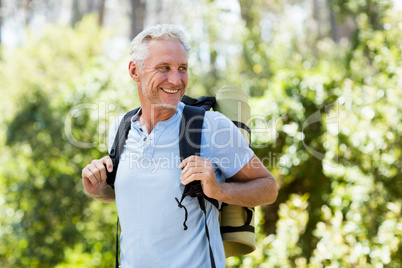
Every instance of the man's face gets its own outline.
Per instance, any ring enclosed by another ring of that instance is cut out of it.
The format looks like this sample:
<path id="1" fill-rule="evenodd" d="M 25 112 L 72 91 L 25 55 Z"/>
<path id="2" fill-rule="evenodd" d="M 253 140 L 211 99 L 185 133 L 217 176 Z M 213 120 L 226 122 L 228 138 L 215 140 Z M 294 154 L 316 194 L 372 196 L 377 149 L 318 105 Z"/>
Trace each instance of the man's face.
<path id="1" fill-rule="evenodd" d="M 149 56 L 144 62 L 144 66 L 142 70 L 139 70 L 139 93 L 145 102 L 155 109 L 175 109 L 185 93 L 188 81 L 188 75 L 187 71 L 188 67 L 187 56 L 185 51 L 181 43 L 177 41 L 155 40 L 151 40 L 148 45 Z"/>

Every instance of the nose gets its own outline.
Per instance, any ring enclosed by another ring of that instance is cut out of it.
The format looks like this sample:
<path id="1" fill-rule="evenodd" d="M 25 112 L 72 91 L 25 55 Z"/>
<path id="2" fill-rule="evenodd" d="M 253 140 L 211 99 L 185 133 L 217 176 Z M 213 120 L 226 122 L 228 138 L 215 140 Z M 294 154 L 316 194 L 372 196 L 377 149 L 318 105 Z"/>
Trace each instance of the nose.
<path id="1" fill-rule="evenodd" d="M 181 76 L 178 70 L 173 70 L 169 73 L 168 82 L 169 83 L 176 86 L 181 85 L 182 81 L 181 80 Z"/>

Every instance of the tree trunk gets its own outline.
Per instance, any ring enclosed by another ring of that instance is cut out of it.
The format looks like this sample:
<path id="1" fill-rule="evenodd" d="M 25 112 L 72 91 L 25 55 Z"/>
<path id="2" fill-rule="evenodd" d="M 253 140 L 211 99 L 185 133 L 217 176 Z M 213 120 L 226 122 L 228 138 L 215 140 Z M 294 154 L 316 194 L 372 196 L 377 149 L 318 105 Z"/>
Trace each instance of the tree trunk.
<path id="1" fill-rule="evenodd" d="M 130 38 L 132 39 L 139 33 L 143 30 L 145 18 L 146 9 L 146 5 L 140 0 L 130 0 L 131 8 L 131 21 L 130 34 Z"/>
<path id="2" fill-rule="evenodd" d="M 323 22 L 322 16 L 322 9 L 320 5 L 319 0 L 313 0 L 313 19 L 314 17 L 317 32 L 317 36 L 318 40 L 322 39 L 323 37 L 322 30 L 321 26 Z"/>
<path id="3" fill-rule="evenodd" d="M 331 6 L 331 1 L 327 0 L 327 7 L 329 10 L 329 16 L 331 33 L 331 37 L 334 42 L 339 43 L 343 37 L 351 41 L 352 37 L 356 31 L 357 29 L 357 25 L 355 20 L 351 14 L 344 16 L 342 20 L 340 22 L 338 19 L 337 15 L 333 10 Z"/>
<path id="4" fill-rule="evenodd" d="M 253 24 L 254 21 L 252 11 L 252 3 L 251 3 L 247 0 L 239 0 L 239 2 L 241 9 L 241 15 L 242 19 L 246 22 L 246 28 L 249 29 L 250 29 Z"/>
<path id="5" fill-rule="evenodd" d="M 71 25 L 73 25 L 73 26 L 82 19 L 84 15 L 88 14 L 95 13 L 98 15 L 98 22 L 99 26 L 103 26 L 105 8 L 105 4 L 106 0 L 80 0 L 73 0 L 72 7 Z"/>
<path id="6" fill-rule="evenodd" d="M 328 4 L 330 19 L 329 17 L 330 22 L 331 36 L 332 40 L 337 43 L 339 42 L 338 31 L 338 27 L 336 19 L 336 16 L 331 6 L 331 1 L 329 0 L 327 0 L 327 4 Z"/>
<path id="7" fill-rule="evenodd" d="M 33 3 L 32 0 L 27 0 L 23 2 L 24 7 L 25 11 L 25 25 L 28 26 L 29 26 L 29 25 L 31 19 L 32 13 L 32 7 Z"/>
<path id="8" fill-rule="evenodd" d="M 98 8 L 98 20 L 99 26 L 102 26 L 103 25 L 105 9 L 105 4 L 106 0 L 100 0 L 100 2 Z"/>
<path id="9" fill-rule="evenodd" d="M 71 25 L 73 26 L 82 19 L 82 14 L 80 8 L 79 0 L 73 0 L 71 14 Z"/>

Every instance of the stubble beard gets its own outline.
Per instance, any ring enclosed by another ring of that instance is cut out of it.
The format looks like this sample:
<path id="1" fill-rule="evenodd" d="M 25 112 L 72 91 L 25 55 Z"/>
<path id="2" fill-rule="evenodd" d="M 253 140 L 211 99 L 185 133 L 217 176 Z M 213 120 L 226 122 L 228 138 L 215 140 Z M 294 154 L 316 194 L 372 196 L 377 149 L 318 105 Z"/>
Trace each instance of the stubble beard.
<path id="1" fill-rule="evenodd" d="M 160 88 L 165 88 L 161 85 L 157 85 L 157 86 L 153 88 L 152 86 L 145 87 L 143 91 L 143 94 L 146 98 L 151 104 L 154 108 L 154 109 L 163 110 L 167 111 L 176 110 L 176 109 L 184 94 L 184 90 L 183 89 L 184 85 L 176 86 L 169 86 L 169 90 L 177 90 L 179 91 L 175 94 L 179 94 L 180 96 L 175 103 L 168 103 L 164 102 L 164 99 L 159 95 L 159 91 L 164 91 Z"/>

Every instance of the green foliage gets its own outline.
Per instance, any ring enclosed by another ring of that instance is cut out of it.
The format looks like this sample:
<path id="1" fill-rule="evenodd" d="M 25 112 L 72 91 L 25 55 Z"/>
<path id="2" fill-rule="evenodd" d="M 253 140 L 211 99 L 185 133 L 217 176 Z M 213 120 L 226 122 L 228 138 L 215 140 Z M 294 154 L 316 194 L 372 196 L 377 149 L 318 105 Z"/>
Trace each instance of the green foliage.
<path id="1" fill-rule="evenodd" d="M 386 5 L 375 2 L 371 7 L 356 8 L 357 30 L 351 46 L 339 45 L 327 40 L 320 40 L 313 53 L 305 52 L 303 47 L 291 42 L 280 47 L 275 38 L 269 45 L 275 53 L 267 52 L 273 72 L 266 91 L 260 98 L 254 98 L 251 102 L 254 109 L 254 128 L 262 131 L 253 137 L 254 150 L 278 178 L 281 185 L 278 201 L 273 205 L 262 208 L 265 216 L 264 228 L 265 238 L 257 240 L 264 252 L 230 262 L 231 267 L 400 267 L 401 259 L 402 231 L 401 226 L 402 187 L 400 151 L 401 145 L 401 72 L 402 66 L 400 40 L 402 32 L 399 20 L 401 13 L 386 9 Z M 305 207 L 307 216 L 294 207 L 287 207 L 298 219 L 308 219 L 301 227 L 295 222 L 293 226 L 299 233 L 292 229 L 286 230 L 289 237 L 283 236 L 283 229 L 294 217 L 283 215 L 283 204 L 289 204 L 295 194 L 310 196 Z M 364 11 L 368 8 L 377 12 L 375 21 Z M 270 250 L 273 244 L 276 251 Z"/>
<path id="2" fill-rule="evenodd" d="M 207 66 L 191 63 L 189 94 L 198 95 L 213 91 L 224 84 L 233 83 L 244 88 L 251 96 L 253 140 L 252 145 L 255 152 L 276 177 L 281 188 L 277 202 L 257 209 L 257 250 L 248 256 L 228 258 L 227 267 L 401 267 L 402 259 L 402 177 L 402 134 L 402 46 L 401 13 L 389 8 L 389 1 L 329 1 L 338 18 L 349 15 L 355 19 L 356 30 L 350 42 L 335 43 L 303 28 L 301 32 L 288 23 L 284 14 L 289 6 L 300 5 L 304 1 L 239 1 L 243 21 L 237 22 L 231 39 L 221 33 L 225 25 L 218 2 L 206 1 L 208 13 L 202 14 L 208 34 L 202 45 L 208 47 L 209 59 Z M 107 127 L 116 115 L 138 105 L 138 97 L 126 72 L 128 59 L 118 61 L 107 58 L 102 44 L 106 37 L 105 32 L 97 27 L 96 18 L 88 17 L 73 29 L 57 25 L 49 27 L 40 35 L 28 32 L 27 43 L 18 48 L 6 51 L 0 65 L 1 110 L 0 131 L 1 160 L 4 164 L 0 172 L 0 263 L 2 267 L 101 267 L 114 262 L 114 235 L 116 215 L 114 204 L 104 204 L 90 199 L 83 192 L 80 175 L 83 166 L 106 153 Z M 271 15 L 275 17 L 268 38 L 261 22 Z M 193 43 L 197 62 L 203 61 L 201 44 L 197 41 Z M 232 43 L 231 49 L 221 49 Z M 225 64 L 219 65 L 223 57 Z"/>
<path id="3" fill-rule="evenodd" d="M 367 1 L 353 0 L 332 0 L 328 2 L 330 2 L 331 6 L 337 13 L 341 20 L 346 16 L 353 15 L 351 16 L 362 15 L 367 16 L 371 28 L 377 30 L 382 28 L 383 22 L 383 18 L 386 14 L 388 10 L 392 7 L 392 0 L 371 0 Z"/>
<path id="4" fill-rule="evenodd" d="M 33 35 L 28 38 L 26 45 L 9 52 L 9 56 L 0 62 L 2 91 L 15 106 L 6 110 L 7 118 L 7 136 L 2 138 L 7 142 L 3 150 L 2 160 L 5 164 L 0 175 L 2 209 L 0 213 L 0 262 L 3 267 L 52 267 L 65 261 L 73 266 L 84 263 L 88 266 L 95 266 L 105 262 L 113 262 L 114 238 L 112 234 L 114 229 L 116 216 L 114 205 L 101 205 L 87 197 L 83 191 L 80 176 L 82 167 L 93 159 L 102 156 L 97 147 L 105 146 L 106 129 L 99 128 L 99 122 L 106 119 L 107 114 L 102 112 L 102 100 L 105 96 L 104 89 L 108 87 L 109 93 L 117 88 L 112 80 L 113 72 L 111 68 L 120 71 L 116 63 L 111 62 L 102 56 L 101 44 L 105 34 L 97 27 L 95 18 L 89 17 L 78 25 L 74 30 L 68 27 L 56 26 L 49 27 L 39 38 Z M 73 255 L 84 254 L 75 260 Z M 105 235 L 105 230 L 111 230 L 109 236 Z"/>

